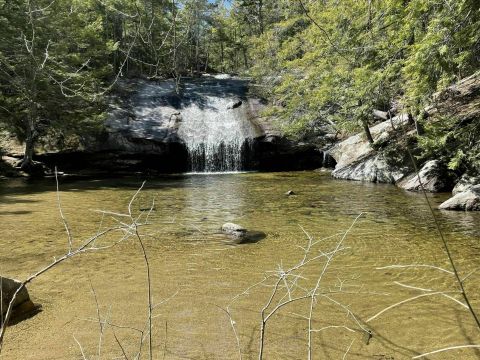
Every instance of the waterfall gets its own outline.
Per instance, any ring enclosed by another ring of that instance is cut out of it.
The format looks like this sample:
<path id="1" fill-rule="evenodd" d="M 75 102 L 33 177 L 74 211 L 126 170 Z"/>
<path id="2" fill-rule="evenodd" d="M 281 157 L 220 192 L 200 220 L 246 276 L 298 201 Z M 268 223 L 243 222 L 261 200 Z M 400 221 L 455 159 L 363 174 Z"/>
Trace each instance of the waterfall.
<path id="1" fill-rule="evenodd" d="M 255 129 L 248 119 L 245 104 L 232 109 L 232 104 L 239 100 L 235 97 L 218 91 L 218 93 L 208 94 L 192 101 L 181 109 L 181 122 L 179 130 L 179 135 L 185 143 L 188 151 L 191 171 L 196 172 L 222 172 L 239 171 L 244 169 L 244 149 L 249 145 L 249 140 L 255 136 Z M 222 86 L 218 84 L 203 84 L 203 86 Z M 195 91 L 195 84 L 191 88 Z"/>
<path id="2" fill-rule="evenodd" d="M 182 79 L 179 90 L 173 80 L 167 80 L 155 82 L 138 80 L 132 81 L 124 81 L 124 87 L 133 95 L 120 99 L 121 106 L 115 107 L 107 123 L 112 132 L 124 143 L 122 136 L 142 142 L 149 141 L 162 149 L 167 148 L 173 144 L 184 146 L 187 150 L 189 170 L 193 172 L 227 172 L 244 170 L 249 152 L 250 140 L 258 136 L 258 131 L 249 119 L 249 104 L 247 99 L 248 81 L 222 74 L 221 75 Z M 137 146 L 137 141 L 132 141 L 130 146 Z M 178 166 L 184 168 L 183 163 Z M 180 161 L 186 161 L 183 157 Z"/>

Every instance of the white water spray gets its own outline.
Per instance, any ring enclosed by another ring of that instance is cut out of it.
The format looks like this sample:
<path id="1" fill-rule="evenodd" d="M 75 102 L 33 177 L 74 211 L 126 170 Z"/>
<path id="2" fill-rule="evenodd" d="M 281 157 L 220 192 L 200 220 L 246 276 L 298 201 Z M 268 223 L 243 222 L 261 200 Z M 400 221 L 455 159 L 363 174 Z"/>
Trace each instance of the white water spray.
<path id="1" fill-rule="evenodd" d="M 206 96 L 201 103 L 193 102 L 181 110 L 182 121 L 179 130 L 179 135 L 184 141 L 188 150 L 192 172 L 216 172 L 239 171 L 243 169 L 245 147 L 248 146 L 249 140 L 255 137 L 255 129 L 248 119 L 245 104 L 234 109 L 230 106 L 235 102 L 235 98 L 215 96 Z"/>

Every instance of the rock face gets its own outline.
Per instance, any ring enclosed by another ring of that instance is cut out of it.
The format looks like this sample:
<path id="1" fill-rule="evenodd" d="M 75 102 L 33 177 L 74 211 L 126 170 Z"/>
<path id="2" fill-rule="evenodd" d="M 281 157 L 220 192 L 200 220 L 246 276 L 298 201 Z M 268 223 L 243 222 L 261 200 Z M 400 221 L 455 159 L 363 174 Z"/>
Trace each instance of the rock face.
<path id="1" fill-rule="evenodd" d="M 20 286 L 21 284 L 19 281 L 12 279 L 0 276 L 0 291 L 1 299 L 2 317 L 6 314 L 9 304 L 14 294 Z M 14 302 L 13 307 L 15 310 L 21 307 L 23 311 L 34 308 L 34 306 L 30 299 L 27 289 L 24 287 L 17 295 Z"/>
<path id="2" fill-rule="evenodd" d="M 242 154 L 242 170 L 276 171 L 314 169 L 323 165 L 323 153 L 312 144 L 304 144 L 286 139 L 276 128 L 271 121 L 262 117 L 261 113 L 266 104 L 260 99 L 248 96 L 248 81 L 234 77 L 212 76 L 206 76 L 198 78 L 184 79 L 178 94 L 174 80 L 151 81 L 140 79 L 131 79 L 119 81 L 116 91 L 109 99 L 110 109 L 105 125 L 105 131 L 99 138 L 86 140 L 76 151 L 49 153 L 36 157 L 51 168 L 58 166 L 61 171 L 71 172 L 116 173 L 147 172 L 158 173 L 173 173 L 190 171 L 192 167 L 191 153 L 189 146 L 188 124 L 194 107 L 199 110 L 212 111 L 212 100 L 233 98 L 232 102 L 221 109 L 242 117 L 252 124 L 255 132 L 241 148 Z"/>
<path id="3" fill-rule="evenodd" d="M 438 209 L 449 210 L 457 210 L 476 211 L 480 211 L 480 185 L 476 185 L 471 187 L 466 191 L 460 192 L 440 205 Z"/>
<path id="4" fill-rule="evenodd" d="M 480 185 L 480 177 L 476 177 L 465 175 L 463 175 L 452 190 L 452 194 L 455 195 L 462 192 L 466 191 L 472 187 L 476 185 Z"/>
<path id="5" fill-rule="evenodd" d="M 404 172 L 388 165 L 387 161 L 382 154 L 377 154 L 368 157 L 361 161 L 356 162 L 348 166 L 336 169 L 331 173 L 335 178 L 342 179 L 373 182 L 380 183 L 395 183 L 404 176 Z"/>
<path id="6" fill-rule="evenodd" d="M 424 189 L 429 192 L 439 192 L 451 190 L 453 176 L 442 166 L 438 160 L 430 160 L 421 168 L 418 174 L 411 174 L 397 184 L 398 186 L 406 190 L 413 191 L 421 191 L 423 186 Z"/>
<path id="7" fill-rule="evenodd" d="M 241 238 L 245 237 L 247 233 L 247 229 L 237 224 L 231 223 L 225 223 L 222 227 L 222 232 L 226 233 L 225 234 L 233 236 L 237 238 Z"/>
<path id="8" fill-rule="evenodd" d="M 249 158 L 249 162 L 252 170 L 271 171 L 302 170 L 312 170 L 321 167 L 325 165 L 323 151 L 317 149 L 314 145 L 305 143 L 297 143 L 274 133 L 265 133 L 265 135 L 260 136 L 253 141 L 250 145 L 251 154 Z"/>
<path id="9" fill-rule="evenodd" d="M 362 133 L 349 137 L 349 138 L 335 145 L 328 153 L 336 160 L 336 166 L 332 174 L 333 177 L 341 179 L 376 182 L 383 183 L 394 183 L 403 177 L 409 171 L 406 169 L 401 169 L 391 166 L 383 154 L 375 150 Z M 408 117 L 405 115 L 399 115 L 390 120 L 378 124 L 370 128 L 370 130 L 375 142 L 384 142 L 394 135 L 395 129 L 408 123 Z"/>

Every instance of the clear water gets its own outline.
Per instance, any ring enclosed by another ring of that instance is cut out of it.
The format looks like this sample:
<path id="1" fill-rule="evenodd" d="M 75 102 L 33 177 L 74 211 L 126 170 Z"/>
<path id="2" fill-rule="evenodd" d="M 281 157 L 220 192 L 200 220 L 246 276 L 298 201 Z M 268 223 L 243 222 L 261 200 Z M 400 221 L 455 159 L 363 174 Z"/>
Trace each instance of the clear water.
<path id="1" fill-rule="evenodd" d="M 397 284 L 454 292 L 455 284 L 448 274 L 426 269 L 377 269 L 392 264 L 426 264 L 449 267 L 430 214 L 422 196 L 392 186 L 333 180 L 328 174 L 312 172 L 170 176 L 149 180 L 132 208 L 136 213 L 150 205 L 154 197 L 156 205 L 149 226 L 142 229 L 152 271 L 152 287 L 154 304 L 174 296 L 156 308 L 154 322 L 154 359 L 238 359 L 236 343 L 228 318 L 223 310 L 235 296 L 280 266 L 291 266 L 301 259 L 306 240 L 300 226 L 318 239 L 345 231 L 360 212 L 365 213 L 346 238 L 347 249 L 332 263 L 322 283 L 321 291 L 345 290 L 331 296 L 345 304 L 363 322 L 383 308 L 420 293 Z M 41 313 L 8 329 L 2 359 L 64 359 L 81 358 L 78 340 L 89 358 L 96 358 L 99 338 L 96 307 L 91 288 L 95 287 L 102 317 L 108 315 L 109 321 L 129 328 L 115 328 L 115 335 L 122 343 L 130 359 L 138 346 L 138 335 L 129 327 L 144 328 L 146 312 L 146 290 L 145 269 L 138 243 L 130 240 L 112 248 L 84 255 L 63 264 L 30 284 L 29 290 L 34 301 L 44 305 Z M 314 335 L 314 358 L 341 359 L 351 343 L 348 359 L 405 359 L 443 346 L 480 343 L 479 333 L 467 312 L 462 307 L 442 296 L 432 296 L 413 301 L 386 313 L 368 324 L 374 335 L 369 345 L 345 311 L 323 300 L 316 305 L 314 327 L 349 325 L 355 332 L 334 327 Z M 6 276 L 23 278 L 66 251 L 66 240 L 56 205 L 55 184 L 50 180 L 33 183 L 16 180 L 0 182 L 0 272 Z M 115 224 L 106 217 L 100 225 L 101 216 L 95 209 L 125 211 L 127 203 L 143 178 L 71 181 L 61 183 L 61 196 L 64 212 L 70 223 L 76 244 L 102 227 Z M 305 303 L 285 308 L 269 322 L 266 334 L 265 359 L 306 359 Z M 480 213 L 436 212 L 461 274 L 465 275 L 480 267 Z M 268 300 L 270 288 L 259 286 L 232 304 L 231 311 L 237 325 L 243 359 L 257 359 L 260 311 Z M 252 230 L 265 233 L 266 237 L 255 243 L 236 245 L 218 230 L 224 222 L 236 222 Z M 110 359 L 123 356 L 109 326 L 102 342 L 102 358 Z M 474 307 L 480 308 L 479 272 L 465 283 Z M 471 349 L 434 357 L 440 359 L 477 359 L 479 354 Z M 310 286 L 321 267 L 321 262 L 302 273 L 304 285 Z M 448 194 L 431 195 L 432 203 L 439 204 Z M 320 249 L 327 250 L 333 245 L 326 240 Z M 285 196 L 287 190 L 295 190 L 296 196 Z"/>

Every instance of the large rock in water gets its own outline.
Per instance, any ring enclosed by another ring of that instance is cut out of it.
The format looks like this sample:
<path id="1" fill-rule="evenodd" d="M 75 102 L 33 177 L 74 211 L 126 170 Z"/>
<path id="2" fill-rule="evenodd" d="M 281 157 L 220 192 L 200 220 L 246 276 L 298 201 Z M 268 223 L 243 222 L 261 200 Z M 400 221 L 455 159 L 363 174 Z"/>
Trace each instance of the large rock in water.
<path id="1" fill-rule="evenodd" d="M 225 223 L 222 227 L 222 231 L 227 234 L 230 235 L 240 238 L 245 237 L 247 233 L 247 229 L 246 229 L 240 225 L 232 223 Z"/>
<path id="2" fill-rule="evenodd" d="M 452 190 L 452 194 L 455 195 L 459 193 L 467 191 L 467 190 L 476 185 L 480 185 L 480 176 L 475 177 L 473 176 L 463 175 Z"/>
<path id="3" fill-rule="evenodd" d="M 0 276 L 0 289 L 2 313 L 2 317 L 6 314 L 9 304 L 14 294 L 21 285 L 19 281 L 12 279 Z M 23 308 L 21 312 L 25 312 L 34 308 L 34 305 L 30 299 L 30 298 L 27 290 L 25 286 L 17 295 L 14 301 L 13 305 L 13 309 Z"/>
<path id="4" fill-rule="evenodd" d="M 456 195 L 444 202 L 439 206 L 439 209 L 450 210 L 459 210 L 476 211 L 480 211 L 480 185 L 476 185 L 471 187 L 466 191 L 457 193 Z"/>
<path id="5" fill-rule="evenodd" d="M 335 145 L 329 152 L 337 163 L 335 169 L 332 173 L 333 177 L 341 179 L 364 181 L 387 183 L 395 183 L 404 176 L 407 170 L 391 166 L 383 154 L 375 150 L 365 137 L 363 133 L 359 133 Z M 378 124 L 370 128 L 371 133 L 376 143 L 385 142 L 393 136 L 397 127 L 404 126 L 408 121 L 407 115 L 399 115 L 390 120 Z"/>
<path id="6" fill-rule="evenodd" d="M 452 184 L 453 175 L 449 173 L 447 169 L 441 165 L 441 163 L 437 160 L 430 160 L 423 165 L 418 174 L 411 174 L 401 181 L 397 186 L 409 191 L 421 191 L 423 186 L 424 189 L 429 192 L 437 192 L 448 191 L 452 189 L 453 182 Z"/>
<path id="7" fill-rule="evenodd" d="M 375 182 L 380 183 L 395 183 L 404 176 L 404 172 L 400 169 L 396 169 L 390 166 L 382 154 L 375 154 L 355 163 L 345 167 L 337 168 L 332 172 L 333 177 L 340 179 Z"/>

